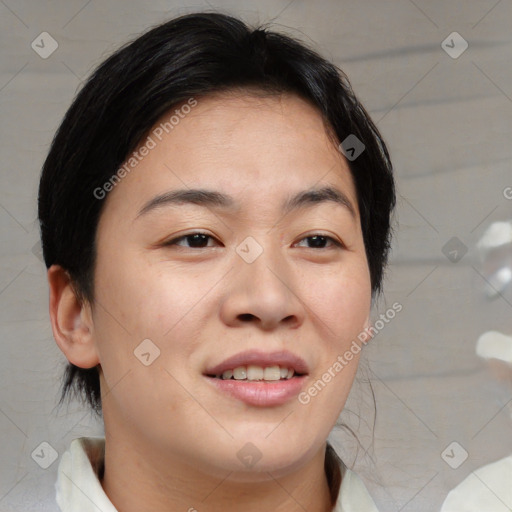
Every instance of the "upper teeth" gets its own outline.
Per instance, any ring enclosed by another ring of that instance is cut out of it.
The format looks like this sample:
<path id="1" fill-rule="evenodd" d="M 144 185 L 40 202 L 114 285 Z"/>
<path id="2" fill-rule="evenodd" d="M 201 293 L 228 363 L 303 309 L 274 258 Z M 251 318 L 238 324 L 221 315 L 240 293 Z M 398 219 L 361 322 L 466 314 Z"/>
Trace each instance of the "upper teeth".
<path id="1" fill-rule="evenodd" d="M 222 375 L 217 375 L 216 378 L 221 378 L 225 380 L 233 378 L 236 380 L 248 380 L 252 381 L 259 380 L 274 381 L 282 379 L 288 379 L 292 378 L 294 374 L 294 370 L 278 366 L 277 365 L 263 368 L 264 367 L 253 365 L 249 365 L 247 366 L 243 366 L 237 367 L 232 370 L 227 370 L 222 373 Z"/>

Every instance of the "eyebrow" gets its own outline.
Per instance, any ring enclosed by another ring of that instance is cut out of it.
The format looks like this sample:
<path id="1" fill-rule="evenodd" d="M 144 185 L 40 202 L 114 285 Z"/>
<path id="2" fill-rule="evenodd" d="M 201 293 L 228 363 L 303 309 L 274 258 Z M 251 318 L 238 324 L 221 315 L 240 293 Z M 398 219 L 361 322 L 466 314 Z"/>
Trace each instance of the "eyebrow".
<path id="1" fill-rule="evenodd" d="M 184 204 L 195 204 L 206 208 L 210 208 L 234 213 L 239 210 L 239 205 L 232 196 L 217 191 L 204 189 L 179 189 L 164 193 L 153 198 L 146 203 L 140 210 L 136 217 L 137 218 L 164 206 Z M 354 206 L 343 192 L 332 186 L 326 186 L 319 188 L 313 188 L 299 192 L 285 200 L 281 207 L 281 212 L 285 215 L 293 211 L 303 208 L 319 204 L 330 202 L 340 205 L 347 209 L 353 218 L 357 218 Z"/>

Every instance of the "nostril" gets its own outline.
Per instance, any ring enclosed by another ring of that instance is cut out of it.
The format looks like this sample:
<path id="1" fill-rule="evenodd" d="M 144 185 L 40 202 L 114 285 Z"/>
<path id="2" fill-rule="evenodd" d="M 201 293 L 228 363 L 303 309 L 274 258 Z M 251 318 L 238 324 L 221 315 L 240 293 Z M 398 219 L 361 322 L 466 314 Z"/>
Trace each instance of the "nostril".
<path id="1" fill-rule="evenodd" d="M 255 316 L 249 313 L 247 314 L 240 314 L 239 317 L 242 321 L 251 320 Z"/>

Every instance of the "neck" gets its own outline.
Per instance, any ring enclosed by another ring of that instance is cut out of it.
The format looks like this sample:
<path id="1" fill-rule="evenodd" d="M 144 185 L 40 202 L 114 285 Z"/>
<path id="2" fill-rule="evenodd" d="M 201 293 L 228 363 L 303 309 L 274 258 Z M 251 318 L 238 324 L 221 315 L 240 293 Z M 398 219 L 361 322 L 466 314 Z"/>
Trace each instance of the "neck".
<path id="1" fill-rule="evenodd" d="M 105 466 L 102 484 L 104 491 L 119 512 L 163 511 L 170 512 L 212 512 L 220 510 L 227 512 L 243 510 L 249 512 L 268 510 L 279 512 L 331 512 L 333 498 L 330 491 L 325 469 L 328 465 L 332 465 L 332 454 L 328 453 L 330 463 L 326 462 L 326 444 L 306 464 L 282 477 L 276 478 L 269 472 L 255 474 L 255 481 L 236 481 L 232 472 L 219 471 L 215 474 L 200 469 L 198 465 L 185 462 L 176 457 L 169 457 L 157 447 L 150 446 L 140 439 L 127 439 L 116 432 L 115 436 L 110 436 L 106 428 Z"/>

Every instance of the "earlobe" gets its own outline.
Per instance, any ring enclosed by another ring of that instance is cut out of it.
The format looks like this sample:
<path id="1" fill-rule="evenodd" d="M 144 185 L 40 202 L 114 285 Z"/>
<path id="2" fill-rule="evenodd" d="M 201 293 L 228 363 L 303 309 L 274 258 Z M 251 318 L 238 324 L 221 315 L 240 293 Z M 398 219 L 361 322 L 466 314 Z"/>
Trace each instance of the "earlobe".
<path id="1" fill-rule="evenodd" d="M 50 290 L 49 310 L 53 334 L 57 344 L 70 363 L 82 368 L 92 368 L 99 363 L 93 331 L 93 324 L 90 306 L 87 302 L 81 303 L 75 293 L 69 273 L 59 265 L 52 265 L 48 270 L 47 274 Z"/>

